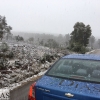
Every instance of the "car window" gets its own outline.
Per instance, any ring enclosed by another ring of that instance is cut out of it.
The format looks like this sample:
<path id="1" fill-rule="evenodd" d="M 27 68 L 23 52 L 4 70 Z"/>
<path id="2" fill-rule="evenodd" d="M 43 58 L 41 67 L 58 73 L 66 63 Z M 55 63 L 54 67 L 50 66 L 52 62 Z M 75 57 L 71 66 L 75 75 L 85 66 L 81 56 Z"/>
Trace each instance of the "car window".
<path id="1" fill-rule="evenodd" d="M 53 66 L 47 73 L 47 75 L 57 76 L 58 77 L 76 79 L 83 80 L 87 81 L 100 82 L 100 61 L 91 60 L 87 60 L 73 59 L 62 59 L 60 60 L 55 64 Z"/>

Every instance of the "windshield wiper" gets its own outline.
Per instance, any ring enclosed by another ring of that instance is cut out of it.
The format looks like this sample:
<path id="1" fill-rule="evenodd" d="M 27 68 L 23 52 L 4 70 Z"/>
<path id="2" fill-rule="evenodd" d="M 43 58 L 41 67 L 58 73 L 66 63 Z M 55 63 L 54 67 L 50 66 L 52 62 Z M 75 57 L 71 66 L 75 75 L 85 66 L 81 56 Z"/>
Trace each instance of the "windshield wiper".
<path id="1" fill-rule="evenodd" d="M 68 77 L 76 79 L 85 79 L 85 77 L 83 76 L 75 75 L 71 75 Z"/>

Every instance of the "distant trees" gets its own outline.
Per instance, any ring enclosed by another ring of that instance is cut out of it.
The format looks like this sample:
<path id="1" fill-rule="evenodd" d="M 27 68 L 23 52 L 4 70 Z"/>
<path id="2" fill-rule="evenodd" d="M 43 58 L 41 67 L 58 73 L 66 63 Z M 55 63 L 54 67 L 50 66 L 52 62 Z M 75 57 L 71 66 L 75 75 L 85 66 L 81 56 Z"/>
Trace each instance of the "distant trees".
<path id="1" fill-rule="evenodd" d="M 15 36 L 15 38 L 17 42 L 20 41 L 24 41 L 24 38 L 18 35 L 19 36 Z"/>
<path id="2" fill-rule="evenodd" d="M 34 41 L 34 39 L 35 38 L 31 37 L 27 40 L 31 43 L 35 42 Z"/>
<path id="3" fill-rule="evenodd" d="M 83 53 L 87 52 L 86 51 L 86 47 L 89 42 L 89 38 L 91 35 L 91 29 L 90 25 L 85 25 L 85 24 L 81 22 L 77 22 L 74 26 L 74 30 L 72 31 L 70 35 L 71 35 L 70 43 L 69 48 L 70 49 L 76 52 Z"/>
<path id="4" fill-rule="evenodd" d="M 39 44 L 43 46 L 44 44 L 44 40 L 41 40 Z"/>
<path id="5" fill-rule="evenodd" d="M 12 27 L 7 25 L 6 19 L 7 18 L 0 15 L 0 38 L 2 41 L 3 36 L 5 33 L 10 34 L 12 29 Z"/>
<path id="6" fill-rule="evenodd" d="M 59 44 L 53 39 L 48 39 L 47 43 L 45 43 L 45 46 L 47 46 L 51 48 L 58 48 L 59 46 Z"/>

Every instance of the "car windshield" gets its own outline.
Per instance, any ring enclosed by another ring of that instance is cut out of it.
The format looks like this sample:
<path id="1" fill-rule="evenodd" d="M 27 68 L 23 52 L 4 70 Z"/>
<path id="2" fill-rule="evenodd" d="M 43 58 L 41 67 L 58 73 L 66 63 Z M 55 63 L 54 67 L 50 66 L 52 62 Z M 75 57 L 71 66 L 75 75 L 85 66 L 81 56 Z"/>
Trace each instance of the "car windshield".
<path id="1" fill-rule="evenodd" d="M 51 69 L 47 72 L 47 75 L 59 77 L 64 78 L 72 79 L 76 79 L 85 81 L 100 82 L 100 61 L 91 60 L 87 60 L 73 59 L 62 59 L 60 60 L 56 63 L 55 63 Z"/>

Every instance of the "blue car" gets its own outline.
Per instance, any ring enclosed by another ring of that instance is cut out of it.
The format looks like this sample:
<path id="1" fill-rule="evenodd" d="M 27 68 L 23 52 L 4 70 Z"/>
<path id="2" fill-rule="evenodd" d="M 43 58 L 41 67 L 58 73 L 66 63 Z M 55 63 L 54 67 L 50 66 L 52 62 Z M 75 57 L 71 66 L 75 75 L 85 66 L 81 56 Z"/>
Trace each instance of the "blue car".
<path id="1" fill-rule="evenodd" d="M 100 56 L 95 55 L 81 54 L 71 54 L 73 55 L 68 55 L 63 57 L 56 62 L 45 74 L 44 76 L 35 83 L 32 84 L 32 97 L 29 97 L 29 100 L 100 100 Z"/>

